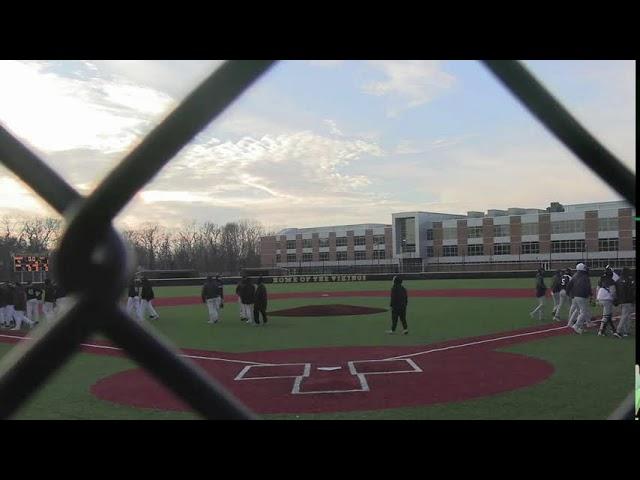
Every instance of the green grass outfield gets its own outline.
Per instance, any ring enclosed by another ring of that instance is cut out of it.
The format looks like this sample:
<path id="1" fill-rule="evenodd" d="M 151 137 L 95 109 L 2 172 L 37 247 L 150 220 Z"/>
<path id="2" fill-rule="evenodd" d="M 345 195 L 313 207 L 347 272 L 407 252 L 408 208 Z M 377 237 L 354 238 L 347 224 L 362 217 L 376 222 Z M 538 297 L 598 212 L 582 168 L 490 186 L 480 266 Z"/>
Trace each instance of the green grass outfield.
<path id="1" fill-rule="evenodd" d="M 535 303 L 535 299 L 498 298 L 411 298 L 411 289 L 480 288 L 530 288 L 534 280 L 527 279 L 489 280 L 422 280 L 405 282 L 410 296 L 408 319 L 411 335 L 384 335 L 389 326 L 389 312 L 360 316 L 321 317 L 272 317 L 267 328 L 250 327 L 240 322 L 236 302 L 228 302 L 222 314 L 222 322 L 214 326 L 207 324 L 206 308 L 202 304 L 176 307 L 159 307 L 160 319 L 152 324 L 165 336 L 180 347 L 231 352 L 245 352 L 307 347 L 338 346 L 424 345 L 447 340 L 508 331 L 538 324 L 527 315 Z M 461 402 L 385 410 L 305 415 L 266 415 L 262 418 L 292 419 L 604 419 L 634 387 L 635 337 L 623 340 L 597 337 L 591 332 L 582 336 L 569 335 L 531 341 L 508 347 L 504 351 L 519 353 L 549 361 L 556 368 L 551 377 L 540 384 L 514 391 Z M 191 413 L 162 411 L 121 406 L 93 397 L 88 390 L 99 379 L 136 366 L 128 359 L 81 353 L 55 375 L 53 379 L 19 411 L 15 418 L 32 419 L 189 419 L 197 417 Z M 371 282 L 289 284 L 267 285 L 269 292 L 389 290 L 391 281 Z M 269 301 L 269 311 L 314 304 L 346 304 L 387 308 L 389 299 L 382 297 L 301 298 Z M 155 289 L 158 297 L 199 295 L 199 287 L 164 287 Z M 10 350 L 10 345 L 0 343 L 0 357 Z M 234 286 L 225 286 L 225 293 L 233 294 Z M 545 318 L 550 321 L 549 307 Z"/>

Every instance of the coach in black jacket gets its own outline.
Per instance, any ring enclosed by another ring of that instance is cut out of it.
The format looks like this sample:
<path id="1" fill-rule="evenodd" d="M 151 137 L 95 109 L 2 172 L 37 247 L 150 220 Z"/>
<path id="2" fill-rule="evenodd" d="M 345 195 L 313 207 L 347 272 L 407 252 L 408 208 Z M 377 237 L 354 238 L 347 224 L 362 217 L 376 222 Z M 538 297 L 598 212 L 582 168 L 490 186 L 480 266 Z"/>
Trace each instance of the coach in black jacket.
<path id="1" fill-rule="evenodd" d="M 391 330 L 386 332 L 394 335 L 398 320 L 399 318 L 404 328 L 403 334 L 408 335 L 408 328 L 406 318 L 406 309 L 408 302 L 408 297 L 406 289 L 402 285 L 402 280 L 400 277 L 396 276 L 393 281 L 393 285 L 390 296 L 390 304 L 392 311 L 392 321 Z"/>
<path id="2" fill-rule="evenodd" d="M 257 281 L 257 286 L 255 295 L 254 306 L 253 315 L 254 313 L 254 321 L 256 324 L 260 324 L 259 318 L 261 313 L 263 318 L 263 324 L 267 324 L 267 317 L 266 312 L 268 300 L 267 297 L 267 291 L 265 286 L 263 283 L 263 278 L 259 277 Z"/>

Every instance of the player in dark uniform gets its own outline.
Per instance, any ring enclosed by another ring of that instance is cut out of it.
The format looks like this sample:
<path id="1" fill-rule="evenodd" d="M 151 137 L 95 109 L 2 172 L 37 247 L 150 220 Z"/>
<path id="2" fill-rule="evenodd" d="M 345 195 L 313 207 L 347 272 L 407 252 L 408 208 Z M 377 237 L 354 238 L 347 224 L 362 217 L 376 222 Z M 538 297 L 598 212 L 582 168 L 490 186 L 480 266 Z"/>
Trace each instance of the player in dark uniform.
<path id="1" fill-rule="evenodd" d="M 255 299 L 255 287 L 248 276 L 243 279 L 242 285 L 240 289 L 240 298 L 244 316 L 247 318 L 247 323 L 250 324 L 257 325 L 253 318 L 253 306 Z"/>
<path id="2" fill-rule="evenodd" d="M 128 314 L 134 318 L 139 318 L 140 300 L 140 287 L 135 278 L 132 278 L 128 286 L 127 301 L 126 310 Z"/>
<path id="3" fill-rule="evenodd" d="M 617 329 L 618 335 L 625 337 L 629 336 L 630 332 L 631 316 L 635 309 L 636 297 L 636 286 L 635 277 L 627 267 L 624 267 L 619 278 L 616 282 L 617 302 L 620 306 L 621 310 L 621 314 Z"/>
<path id="4" fill-rule="evenodd" d="M 408 297 L 406 289 L 402 285 L 402 280 L 400 277 L 396 276 L 393 281 L 393 286 L 390 295 L 390 304 L 392 316 L 392 321 L 391 330 L 386 331 L 389 334 L 394 334 L 397 326 L 398 319 L 400 320 L 403 326 L 403 334 L 408 335 L 408 328 L 406 318 L 406 310 L 408 302 Z"/>
<path id="5" fill-rule="evenodd" d="M 253 316 L 256 324 L 260 324 L 259 318 L 261 313 L 263 318 L 263 325 L 267 325 L 267 318 L 266 311 L 268 302 L 267 295 L 267 291 L 265 286 L 263 282 L 263 278 L 259 277 L 257 281 L 257 286 L 255 296 Z"/>
<path id="6" fill-rule="evenodd" d="M 54 310 L 56 299 L 55 287 L 49 278 L 44 280 L 43 300 L 43 313 L 47 321 L 51 320 L 54 313 Z"/>
<path id="7" fill-rule="evenodd" d="M 560 304 L 560 296 L 561 286 L 562 270 L 556 270 L 552 279 L 552 282 L 550 287 L 553 304 L 552 314 L 555 319 L 557 310 Z"/>
<path id="8" fill-rule="evenodd" d="M 159 318 L 159 315 L 156 311 L 151 303 L 155 297 L 153 289 L 150 282 L 148 278 L 142 276 L 141 285 L 141 290 L 140 294 L 141 300 L 141 306 L 139 310 L 139 315 L 138 317 L 140 321 L 144 320 L 147 313 L 147 311 L 150 315 L 150 319 L 154 320 Z"/>
<path id="9" fill-rule="evenodd" d="M 553 319 L 558 322 L 562 321 L 560 317 L 560 313 L 564 305 L 570 300 L 569 295 L 567 291 L 567 286 L 571 278 L 571 270 L 567 268 L 562 273 L 560 281 L 560 287 L 559 298 L 560 298 L 558 306 L 555 311 Z"/>
<path id="10" fill-rule="evenodd" d="M 8 286 L 4 283 L 0 283 L 0 327 L 9 327 L 11 319 L 7 317 L 9 316 L 7 307 L 8 303 L 8 297 L 9 293 L 8 290 Z"/>
<path id="11" fill-rule="evenodd" d="M 39 306 L 41 302 L 42 294 L 42 289 L 34 286 L 30 280 L 26 285 L 25 289 L 27 297 L 27 306 L 26 315 L 32 322 L 39 323 Z"/>
<path id="12" fill-rule="evenodd" d="M 546 286 L 544 282 L 544 268 L 539 268 L 536 275 L 535 293 L 538 303 L 538 304 L 534 310 L 530 312 L 530 317 L 533 318 L 535 313 L 538 313 L 538 319 L 540 322 L 543 318 L 544 312 L 544 303 L 546 291 Z"/>

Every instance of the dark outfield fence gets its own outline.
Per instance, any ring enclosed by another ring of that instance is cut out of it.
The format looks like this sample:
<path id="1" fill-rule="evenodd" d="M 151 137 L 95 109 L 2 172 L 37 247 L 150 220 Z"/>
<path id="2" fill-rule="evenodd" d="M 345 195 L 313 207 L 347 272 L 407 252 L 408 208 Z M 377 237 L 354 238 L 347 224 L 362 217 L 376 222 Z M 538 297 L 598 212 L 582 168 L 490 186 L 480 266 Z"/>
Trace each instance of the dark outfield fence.
<path id="1" fill-rule="evenodd" d="M 468 279 L 505 279 L 522 278 L 535 279 L 536 270 L 519 271 L 454 272 L 430 272 L 394 274 L 390 273 L 380 274 L 333 274 L 301 275 L 267 276 L 262 276 L 264 283 L 271 284 L 318 283 L 361 282 L 372 281 L 390 281 L 398 274 L 404 281 L 419 280 Z M 151 284 L 156 287 L 177 286 L 202 286 L 206 277 L 197 278 L 180 278 L 150 279 Z M 236 285 L 240 280 L 241 276 L 220 277 L 224 285 Z M 605 271 L 601 269 L 593 269 L 589 271 L 591 277 L 599 277 Z M 550 280 L 554 271 L 547 271 L 544 277 Z M 248 276 L 255 280 L 258 276 Z M 635 270 L 631 271 L 635 276 Z"/>

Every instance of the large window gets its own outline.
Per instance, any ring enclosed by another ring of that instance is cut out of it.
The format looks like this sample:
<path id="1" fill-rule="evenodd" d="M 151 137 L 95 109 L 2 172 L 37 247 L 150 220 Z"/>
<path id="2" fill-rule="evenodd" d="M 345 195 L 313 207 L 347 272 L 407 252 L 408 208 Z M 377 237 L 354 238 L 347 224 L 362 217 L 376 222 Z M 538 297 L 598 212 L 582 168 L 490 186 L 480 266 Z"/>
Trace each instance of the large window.
<path id="1" fill-rule="evenodd" d="M 302 256 L 302 261 L 305 262 L 310 262 L 313 260 L 312 253 L 303 253 Z"/>
<path id="2" fill-rule="evenodd" d="M 373 238 L 373 244 L 376 245 L 384 245 L 385 243 L 385 235 L 374 235 Z"/>
<path id="3" fill-rule="evenodd" d="M 343 251 L 339 251 L 341 252 L 336 252 L 336 259 L 339 261 L 347 260 L 347 252 Z"/>
<path id="4" fill-rule="evenodd" d="M 606 218 L 598 218 L 598 231 L 618 231 L 618 217 L 610 217 Z"/>
<path id="5" fill-rule="evenodd" d="M 560 240 L 558 241 L 551 241 L 551 253 L 566 253 L 585 252 L 585 240 Z"/>
<path id="6" fill-rule="evenodd" d="M 458 246 L 456 245 L 446 245 L 448 246 L 443 246 L 443 257 L 459 256 L 458 255 Z"/>
<path id="7" fill-rule="evenodd" d="M 287 254 L 287 263 L 296 262 L 296 254 Z"/>
<path id="8" fill-rule="evenodd" d="M 539 242 L 522 242 L 521 245 L 521 254 L 536 254 L 540 253 Z"/>
<path id="9" fill-rule="evenodd" d="M 493 255 L 507 255 L 511 254 L 511 244 L 509 243 L 498 243 L 493 245 Z"/>
<path id="10" fill-rule="evenodd" d="M 275 258 L 276 263 L 280 263 L 281 261 L 281 255 L 279 254 L 277 254 Z"/>
<path id="11" fill-rule="evenodd" d="M 427 257 L 434 257 L 434 248 L 432 246 L 428 246 L 427 245 L 426 250 Z"/>
<path id="12" fill-rule="evenodd" d="M 287 249 L 296 249 L 296 240 L 287 240 L 286 245 L 287 243 Z"/>
<path id="13" fill-rule="evenodd" d="M 328 261 L 329 259 L 329 252 L 319 252 L 319 260 L 322 261 Z"/>
<path id="14" fill-rule="evenodd" d="M 537 223 L 522 223 L 521 226 L 521 235 L 538 235 L 539 233 L 539 223 L 535 222 Z"/>
<path id="15" fill-rule="evenodd" d="M 577 220 L 571 220 L 551 221 L 551 234 L 571 233 L 575 233 L 584 232 L 585 230 L 584 219 Z"/>
<path id="16" fill-rule="evenodd" d="M 480 256 L 484 254 L 483 249 L 483 245 L 481 244 L 471 244 L 467 246 L 468 253 L 466 254 L 469 256 Z"/>
<path id="17" fill-rule="evenodd" d="M 385 259 L 385 251 L 383 250 L 374 250 L 373 253 L 373 259 Z"/>
<path id="18" fill-rule="evenodd" d="M 354 239 L 354 245 L 365 245 L 366 241 L 365 240 L 365 236 L 355 236 Z"/>
<path id="19" fill-rule="evenodd" d="M 329 238 L 319 238 L 319 247 L 329 247 Z"/>
<path id="20" fill-rule="evenodd" d="M 619 238 L 600 238 L 598 241 L 598 249 L 600 252 L 609 251 L 617 251 L 619 244 Z"/>
<path id="21" fill-rule="evenodd" d="M 493 233 L 494 237 L 500 237 L 509 236 L 510 234 L 510 225 L 506 224 L 508 225 L 494 225 L 493 229 Z"/>
<path id="22" fill-rule="evenodd" d="M 347 237 L 336 237 L 336 246 L 347 246 Z"/>
<path id="23" fill-rule="evenodd" d="M 429 240 L 433 240 L 433 229 L 427 229 L 426 232 L 426 239 Z"/>
<path id="24" fill-rule="evenodd" d="M 303 238 L 302 243 L 303 248 L 312 248 L 312 240 L 310 239 L 304 239 Z"/>
<path id="25" fill-rule="evenodd" d="M 457 239 L 457 227 L 446 227 L 448 228 L 443 228 L 442 233 L 443 231 L 443 237 L 442 237 L 444 240 Z"/>
<path id="26" fill-rule="evenodd" d="M 479 238 L 483 237 L 483 227 L 481 226 L 473 226 L 467 228 L 467 237 L 470 238 Z"/>
<path id="27" fill-rule="evenodd" d="M 355 251 L 355 260 L 366 260 L 366 251 Z"/>

